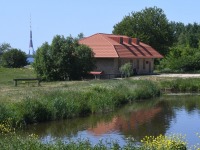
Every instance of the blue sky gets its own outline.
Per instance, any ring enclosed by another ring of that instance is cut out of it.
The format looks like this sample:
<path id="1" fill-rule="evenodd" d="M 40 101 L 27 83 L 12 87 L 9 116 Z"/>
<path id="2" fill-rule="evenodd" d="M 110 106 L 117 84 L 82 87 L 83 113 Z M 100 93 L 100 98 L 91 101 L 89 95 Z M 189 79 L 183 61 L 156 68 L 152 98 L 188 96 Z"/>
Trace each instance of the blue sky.
<path id="1" fill-rule="evenodd" d="M 13 48 L 17 48 L 27 53 L 28 53 L 29 47 L 30 15 L 31 13 L 32 23 L 33 41 L 33 45 L 35 50 L 42 45 L 45 41 L 51 43 L 52 39 L 55 35 L 64 35 L 65 37 L 70 35 L 75 36 L 82 32 L 85 36 L 89 36 L 96 33 L 112 33 L 113 27 L 114 25 L 122 20 L 124 16 L 136 11 L 140 11 L 146 7 L 151 7 L 156 6 L 162 9 L 166 15 L 168 20 L 171 21 L 182 22 L 186 24 L 195 22 L 200 23 L 200 0 L 0 0 L 0 18 L 1 22 L 0 29 L 0 44 L 4 42 L 10 43 Z"/>

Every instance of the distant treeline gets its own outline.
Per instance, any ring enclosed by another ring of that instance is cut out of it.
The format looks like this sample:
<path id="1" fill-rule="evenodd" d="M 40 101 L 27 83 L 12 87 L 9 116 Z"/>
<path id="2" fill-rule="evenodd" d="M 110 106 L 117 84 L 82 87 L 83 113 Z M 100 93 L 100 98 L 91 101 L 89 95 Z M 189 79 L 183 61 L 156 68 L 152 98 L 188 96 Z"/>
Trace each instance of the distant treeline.
<path id="1" fill-rule="evenodd" d="M 123 18 L 121 22 L 117 23 L 114 27 L 113 33 L 116 34 L 126 35 L 132 37 L 138 37 L 141 41 L 150 45 L 162 54 L 165 58 L 160 61 L 157 61 L 157 69 L 161 71 L 172 72 L 198 72 L 200 69 L 200 52 L 199 54 L 200 48 L 200 24 L 196 23 L 190 23 L 186 25 L 180 22 L 169 21 L 163 10 L 160 8 L 154 7 L 150 7 L 137 12 L 132 12 L 128 15 Z"/>

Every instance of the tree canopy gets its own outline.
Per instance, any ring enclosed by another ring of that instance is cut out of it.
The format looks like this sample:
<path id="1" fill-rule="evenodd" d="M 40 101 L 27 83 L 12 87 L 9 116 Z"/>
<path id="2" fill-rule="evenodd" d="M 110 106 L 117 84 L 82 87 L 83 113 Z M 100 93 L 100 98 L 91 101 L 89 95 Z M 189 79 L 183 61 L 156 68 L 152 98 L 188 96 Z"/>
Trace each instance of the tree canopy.
<path id="1" fill-rule="evenodd" d="M 0 55 L 1 55 L 5 52 L 10 50 L 11 48 L 10 44 L 8 43 L 3 43 L 1 44 L 0 45 Z"/>
<path id="2" fill-rule="evenodd" d="M 123 18 L 121 22 L 117 23 L 114 27 L 113 34 L 128 35 L 126 36 L 134 37 L 138 38 L 143 42 L 150 45 L 162 54 L 165 55 L 169 52 L 168 51 L 169 47 L 173 44 L 174 38 L 174 34 L 169 22 L 166 17 L 162 9 L 155 7 L 151 7 L 149 8 L 145 8 L 145 9 L 138 12 L 133 12 Z"/>
<path id="3" fill-rule="evenodd" d="M 53 39 L 51 44 L 50 45 L 46 42 L 40 47 L 38 49 L 35 56 L 35 60 L 33 64 L 33 65 L 38 76 L 46 80 L 52 81 L 53 80 L 75 80 L 85 76 L 88 72 L 92 70 L 94 66 L 93 52 L 90 48 L 84 45 L 80 45 L 77 40 L 76 38 L 69 37 L 65 38 L 64 36 L 56 35 Z"/>
<path id="4" fill-rule="evenodd" d="M 10 49 L 10 50 L 3 53 L 2 55 L 1 62 L 3 67 L 14 68 L 19 68 L 24 66 L 27 65 L 27 60 L 25 52 L 20 51 L 22 50 L 16 49 Z"/>
<path id="5" fill-rule="evenodd" d="M 171 25 L 174 31 L 175 35 L 175 41 L 169 52 L 161 62 L 159 68 L 161 70 L 167 70 L 173 72 L 195 72 L 200 70 L 200 45 L 199 47 L 200 41 L 200 25 L 196 23 L 185 25 L 182 23 L 171 22 Z"/>
<path id="6" fill-rule="evenodd" d="M 126 16 L 118 23 L 114 27 L 113 33 L 115 34 L 126 35 L 131 37 L 135 37 L 140 39 L 141 41 L 150 45 L 162 54 L 164 55 L 164 59 L 161 60 L 159 64 L 158 69 L 163 70 L 168 70 L 177 72 L 181 71 L 182 72 L 187 72 L 196 71 L 200 70 L 200 29 L 200 25 L 197 23 L 190 24 L 185 25 L 184 23 L 171 21 L 169 22 L 163 10 L 159 8 L 155 7 L 150 7 L 137 12 L 133 12 Z"/>

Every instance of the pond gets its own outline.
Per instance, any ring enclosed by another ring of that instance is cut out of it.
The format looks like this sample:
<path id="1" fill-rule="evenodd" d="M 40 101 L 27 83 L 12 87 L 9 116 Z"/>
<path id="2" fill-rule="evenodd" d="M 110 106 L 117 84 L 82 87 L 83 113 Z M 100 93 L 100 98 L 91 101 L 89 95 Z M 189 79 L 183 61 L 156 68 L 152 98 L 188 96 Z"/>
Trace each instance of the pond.
<path id="1" fill-rule="evenodd" d="M 104 143 L 104 141 L 111 140 L 118 141 L 121 145 L 125 145 L 125 140 L 129 137 L 133 137 L 136 141 L 140 141 L 144 136 L 148 135 L 152 135 L 156 136 L 161 134 L 166 135 L 173 133 L 185 135 L 189 145 L 193 145 L 199 142 L 200 140 L 195 133 L 200 133 L 200 96 L 196 95 L 184 95 L 180 96 L 174 95 L 172 96 L 163 96 L 156 99 L 137 102 L 127 105 L 115 112 L 110 113 L 102 115 L 98 114 L 87 117 L 58 121 L 37 124 L 29 126 L 24 133 L 29 134 L 34 133 L 38 135 L 43 142 L 52 142 L 56 138 L 60 138 L 64 140 L 88 139 L 94 144 L 98 143 L 101 139 Z"/>

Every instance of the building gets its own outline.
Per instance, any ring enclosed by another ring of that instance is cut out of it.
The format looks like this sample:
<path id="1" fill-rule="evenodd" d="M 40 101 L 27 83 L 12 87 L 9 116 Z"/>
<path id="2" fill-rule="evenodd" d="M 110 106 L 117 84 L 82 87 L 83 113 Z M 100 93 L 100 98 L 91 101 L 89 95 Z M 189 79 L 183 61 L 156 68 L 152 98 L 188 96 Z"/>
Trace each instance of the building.
<path id="1" fill-rule="evenodd" d="M 80 44 L 84 44 L 88 46 L 92 49 L 94 53 L 94 57 L 96 58 L 96 66 L 95 73 L 99 72 L 103 72 L 105 74 L 118 74 L 120 73 L 119 68 L 124 64 L 130 62 L 132 65 L 137 74 L 152 74 L 154 69 L 154 59 L 157 58 L 162 58 L 164 57 L 155 50 L 155 49 L 148 45 L 144 43 L 139 41 L 139 39 L 135 38 L 131 38 L 127 36 L 108 34 L 107 34 L 98 33 L 91 36 L 84 38 L 80 40 L 79 41 Z"/>

